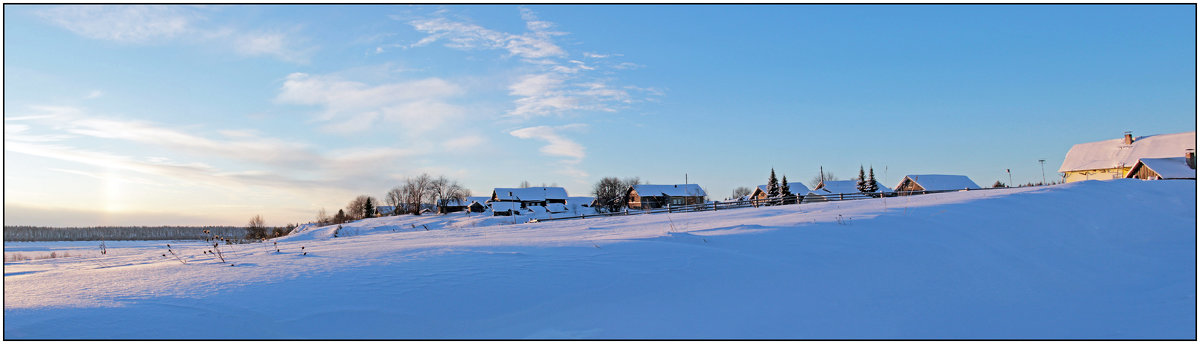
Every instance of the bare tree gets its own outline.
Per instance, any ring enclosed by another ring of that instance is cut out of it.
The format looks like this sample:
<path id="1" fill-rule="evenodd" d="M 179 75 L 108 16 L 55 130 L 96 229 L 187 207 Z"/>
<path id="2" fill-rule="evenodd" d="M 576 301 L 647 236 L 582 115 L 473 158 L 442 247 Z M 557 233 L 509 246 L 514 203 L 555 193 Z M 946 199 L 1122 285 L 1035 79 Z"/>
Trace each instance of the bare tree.
<path id="1" fill-rule="evenodd" d="M 439 212 L 450 201 L 446 198 L 448 189 L 450 185 L 450 181 L 443 176 L 439 176 L 439 177 L 431 179 L 429 186 L 429 191 L 435 202 L 435 206 Z"/>
<path id="2" fill-rule="evenodd" d="M 388 205 L 393 207 L 392 213 L 388 215 L 397 215 L 402 213 L 402 208 L 404 208 L 405 198 L 404 196 L 405 194 L 402 186 L 396 186 L 387 192 L 385 196 L 385 203 Z"/>
<path id="3" fill-rule="evenodd" d="M 593 188 L 593 194 L 598 205 L 597 209 L 602 211 L 615 212 L 619 211 L 627 205 L 626 192 L 632 185 L 641 185 L 641 180 L 637 177 L 627 178 L 624 180 L 614 177 L 605 177 L 595 184 Z"/>
<path id="4" fill-rule="evenodd" d="M 527 181 L 522 181 L 519 187 L 522 188 L 527 188 L 531 187 L 531 183 Z"/>
<path id="5" fill-rule="evenodd" d="M 366 207 L 367 203 L 372 204 L 376 203 L 371 196 L 361 195 L 354 199 L 346 206 L 345 211 L 349 220 L 355 220 L 362 219 L 370 215 L 367 211 Z"/>
<path id="6" fill-rule="evenodd" d="M 265 222 L 261 216 L 262 215 L 254 215 L 249 221 L 246 228 L 247 232 L 247 238 L 254 239 L 262 239 L 267 237 L 267 230 L 265 226 Z"/>
<path id="7" fill-rule="evenodd" d="M 420 214 L 421 207 L 424 201 L 432 197 L 431 186 L 433 179 L 427 174 L 424 173 L 419 176 L 406 179 L 403 189 L 405 202 L 408 206 L 408 211 L 415 216 Z"/>
<path id="8" fill-rule="evenodd" d="M 753 191 L 750 188 L 742 186 L 744 187 L 738 187 L 733 190 L 732 198 L 737 199 L 744 196 L 748 196 L 752 194 Z"/>
<path id="9" fill-rule="evenodd" d="M 319 225 L 324 225 L 330 223 L 331 220 L 326 211 L 325 208 L 322 207 L 318 212 L 316 219 L 316 223 Z"/>
<path id="10" fill-rule="evenodd" d="M 815 187 L 823 181 L 834 181 L 838 180 L 836 176 L 829 172 L 824 171 L 822 166 L 819 172 L 819 174 L 811 179 L 809 185 Z"/>

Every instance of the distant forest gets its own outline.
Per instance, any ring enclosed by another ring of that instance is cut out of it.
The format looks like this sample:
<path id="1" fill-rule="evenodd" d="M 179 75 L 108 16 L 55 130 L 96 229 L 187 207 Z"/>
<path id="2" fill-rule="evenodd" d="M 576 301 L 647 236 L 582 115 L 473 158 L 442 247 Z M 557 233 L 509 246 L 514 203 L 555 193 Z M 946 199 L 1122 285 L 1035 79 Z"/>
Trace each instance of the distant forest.
<path id="1" fill-rule="evenodd" d="M 220 226 L 108 226 L 86 227 L 47 227 L 25 226 L 5 226 L 3 230 L 3 241 L 97 241 L 106 240 L 110 241 L 129 240 L 203 240 L 213 235 L 203 233 L 206 230 L 226 238 L 241 238 L 246 236 L 247 230 L 242 227 Z"/>

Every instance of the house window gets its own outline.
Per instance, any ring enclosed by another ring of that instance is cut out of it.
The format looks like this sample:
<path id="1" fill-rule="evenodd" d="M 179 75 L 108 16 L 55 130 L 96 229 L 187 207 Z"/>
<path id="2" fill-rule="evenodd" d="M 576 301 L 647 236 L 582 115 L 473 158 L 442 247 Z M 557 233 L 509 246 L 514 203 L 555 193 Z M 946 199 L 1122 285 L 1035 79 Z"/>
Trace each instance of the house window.
<path id="1" fill-rule="evenodd" d="M 672 197 L 670 201 L 672 205 L 683 205 L 684 203 L 684 198 L 682 197 Z"/>

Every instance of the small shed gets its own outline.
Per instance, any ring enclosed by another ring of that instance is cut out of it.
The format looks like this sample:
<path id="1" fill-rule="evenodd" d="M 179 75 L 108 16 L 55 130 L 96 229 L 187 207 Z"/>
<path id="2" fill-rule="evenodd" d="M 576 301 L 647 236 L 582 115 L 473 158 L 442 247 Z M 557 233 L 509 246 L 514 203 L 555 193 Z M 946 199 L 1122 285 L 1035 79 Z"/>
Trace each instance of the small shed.
<path id="1" fill-rule="evenodd" d="M 470 203 L 470 202 L 465 199 L 462 200 L 458 199 L 448 199 L 444 200 L 438 199 L 435 204 L 437 205 L 439 213 L 444 214 L 466 210 Z"/>
<path id="2" fill-rule="evenodd" d="M 921 174 L 923 175 L 906 175 L 894 190 L 899 193 L 909 193 L 921 191 L 967 190 L 968 189 L 981 189 L 979 186 L 967 177 L 963 175 Z"/>
<path id="3" fill-rule="evenodd" d="M 1125 178 L 1135 178 L 1145 180 L 1180 179 L 1196 179 L 1196 171 L 1194 167 L 1189 165 L 1187 158 L 1183 157 L 1178 157 L 1174 158 L 1145 158 L 1139 159 L 1125 176 Z"/>
<path id="4" fill-rule="evenodd" d="M 488 202 L 491 208 L 494 216 L 502 216 L 519 215 L 521 207 L 520 203 L 516 202 L 498 201 Z"/>
<path id="5" fill-rule="evenodd" d="M 698 204 L 703 204 L 707 195 L 705 191 L 697 184 L 647 185 L 635 185 L 626 190 L 627 207 L 631 209 L 648 209 L 664 207 L 668 205 L 675 206 Z"/>

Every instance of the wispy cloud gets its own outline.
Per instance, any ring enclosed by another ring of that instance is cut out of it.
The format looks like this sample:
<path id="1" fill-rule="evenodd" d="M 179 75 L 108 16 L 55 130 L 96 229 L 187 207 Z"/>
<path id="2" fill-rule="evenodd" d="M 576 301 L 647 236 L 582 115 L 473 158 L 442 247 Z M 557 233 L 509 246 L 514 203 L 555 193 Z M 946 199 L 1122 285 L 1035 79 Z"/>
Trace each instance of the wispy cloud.
<path id="1" fill-rule="evenodd" d="M 460 86 L 439 78 L 431 78 L 375 85 L 342 79 L 335 76 L 315 76 L 302 73 L 293 73 L 286 78 L 276 99 L 279 103 L 321 106 L 323 110 L 315 120 L 328 123 L 331 131 L 347 133 L 364 130 L 379 122 L 389 122 L 401 126 L 410 134 L 418 134 L 435 129 L 460 116 L 464 112 L 460 107 L 449 103 L 447 99 L 463 92 Z"/>
<path id="2" fill-rule="evenodd" d="M 555 31 L 557 24 L 539 19 L 532 10 L 523 7 L 520 14 L 528 32 L 518 33 L 500 32 L 467 22 L 451 20 L 439 11 L 439 16 L 407 21 L 413 28 L 428 35 L 409 47 L 418 47 L 442 42 L 445 47 L 466 50 L 501 50 L 507 52 L 507 56 L 517 56 L 528 67 L 537 71 L 523 73 L 516 77 L 509 86 L 510 95 L 518 97 L 513 102 L 514 107 L 506 112 L 507 116 L 524 119 L 549 115 L 559 115 L 582 111 L 614 112 L 629 104 L 643 99 L 629 91 L 640 91 L 612 85 L 611 78 L 602 78 L 592 75 L 596 73 L 604 74 L 602 69 L 616 70 L 629 67 L 620 63 L 607 61 L 610 57 L 621 55 L 590 52 L 579 53 L 581 57 L 572 59 L 571 54 L 555 42 L 556 37 L 568 35 L 564 32 Z"/>
<path id="3" fill-rule="evenodd" d="M 83 37 L 129 44 L 158 44 L 167 42 L 200 43 L 222 46 L 244 56 L 271 56 L 288 62 L 305 63 L 315 48 L 302 46 L 304 41 L 296 37 L 295 33 L 286 33 L 276 28 L 269 30 L 246 30 L 211 23 L 203 11 L 195 7 L 174 5 L 65 5 L 42 10 L 38 14 L 47 21 Z"/>
<path id="4" fill-rule="evenodd" d="M 23 123 L 6 123 L 6 151 L 67 161 L 99 167 L 119 169 L 191 182 L 199 182 L 225 187 L 268 186 L 295 192 L 309 192 L 313 190 L 342 190 L 383 183 L 375 172 L 398 164 L 402 159 L 419 155 L 416 149 L 384 147 L 354 147 L 321 152 L 310 144 L 270 137 L 253 130 L 215 130 L 220 135 L 207 135 L 165 127 L 148 122 L 102 118 L 88 114 L 86 110 L 66 107 L 36 107 L 54 113 L 26 116 Z M 173 159 L 158 157 L 138 157 L 89 149 L 67 141 L 78 137 L 123 141 L 166 150 L 179 157 L 196 156 L 206 162 L 177 162 Z M 56 131 L 60 138 L 55 140 L 39 139 L 44 136 L 28 135 L 34 126 Z M 258 170 L 230 170 L 216 167 L 230 162 L 258 165 Z"/>
<path id="5" fill-rule="evenodd" d="M 572 124 L 561 126 L 540 126 L 524 128 L 511 131 L 509 135 L 524 139 L 535 139 L 544 141 L 548 144 L 538 150 L 547 155 L 571 158 L 575 162 L 582 160 L 586 155 L 584 147 L 580 144 L 563 136 L 560 132 L 564 130 L 575 130 L 585 128 L 585 124 Z"/>

